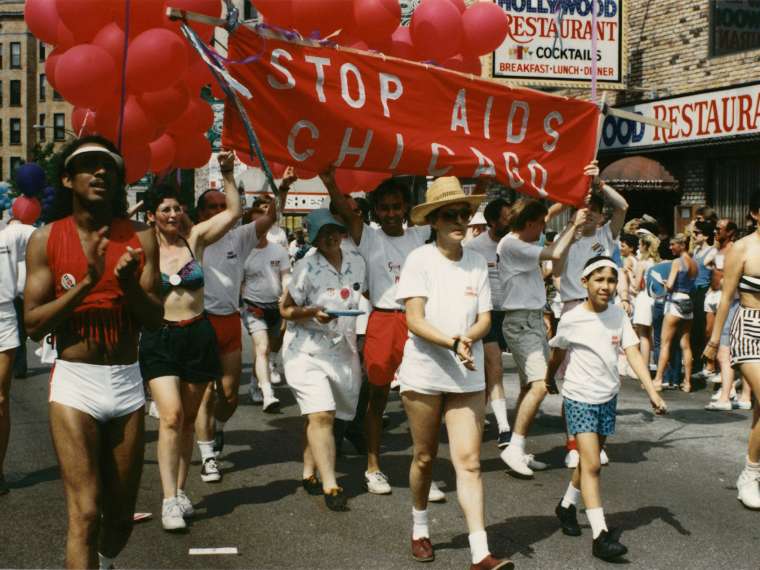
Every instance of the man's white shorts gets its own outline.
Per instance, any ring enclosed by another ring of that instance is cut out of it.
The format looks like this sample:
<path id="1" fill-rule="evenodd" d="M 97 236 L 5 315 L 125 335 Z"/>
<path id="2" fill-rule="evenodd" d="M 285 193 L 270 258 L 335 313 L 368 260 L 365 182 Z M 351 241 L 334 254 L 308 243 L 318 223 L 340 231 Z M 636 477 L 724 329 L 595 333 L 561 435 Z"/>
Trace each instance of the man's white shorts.
<path id="1" fill-rule="evenodd" d="M 99 365 L 66 361 L 58 358 L 51 372 L 49 401 L 58 403 L 78 410 L 91 416 L 99 422 L 104 422 L 127 415 L 144 406 L 145 400 L 141 374 L 138 363 L 126 365 Z"/>
<path id="2" fill-rule="evenodd" d="M 15 311 L 11 313 L 7 312 L 0 312 L 0 352 L 10 350 L 20 346 L 20 341 L 18 333 L 18 325 Z"/>
<path id="3" fill-rule="evenodd" d="M 705 296 L 703 308 L 704 312 L 709 313 L 717 313 L 718 306 L 720 302 L 722 294 L 722 290 L 715 290 L 709 289 Z"/>
<path id="4" fill-rule="evenodd" d="M 290 351 L 286 347 L 283 353 L 283 361 L 288 384 L 293 391 L 302 415 L 333 410 L 337 419 L 350 421 L 355 415 L 361 384 L 361 372 L 358 355 L 345 341 L 329 351 L 316 354 Z"/>

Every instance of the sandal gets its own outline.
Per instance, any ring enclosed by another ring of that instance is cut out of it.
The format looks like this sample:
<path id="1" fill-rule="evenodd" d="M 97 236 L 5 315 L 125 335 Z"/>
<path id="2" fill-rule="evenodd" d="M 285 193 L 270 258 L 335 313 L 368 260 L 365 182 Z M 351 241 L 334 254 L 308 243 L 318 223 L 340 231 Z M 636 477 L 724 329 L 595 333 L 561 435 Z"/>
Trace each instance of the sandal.
<path id="1" fill-rule="evenodd" d="M 348 511 L 347 499 L 341 486 L 326 491 L 324 495 L 326 505 L 330 510 L 339 512 Z"/>
<path id="2" fill-rule="evenodd" d="M 316 475 L 313 474 L 308 478 L 302 480 L 302 485 L 308 494 L 314 496 L 321 495 L 323 492 L 322 486 Z"/>
<path id="3" fill-rule="evenodd" d="M 692 388 L 691 385 L 688 385 L 684 384 L 680 386 L 680 390 L 683 392 L 688 393 L 692 392 Z"/>

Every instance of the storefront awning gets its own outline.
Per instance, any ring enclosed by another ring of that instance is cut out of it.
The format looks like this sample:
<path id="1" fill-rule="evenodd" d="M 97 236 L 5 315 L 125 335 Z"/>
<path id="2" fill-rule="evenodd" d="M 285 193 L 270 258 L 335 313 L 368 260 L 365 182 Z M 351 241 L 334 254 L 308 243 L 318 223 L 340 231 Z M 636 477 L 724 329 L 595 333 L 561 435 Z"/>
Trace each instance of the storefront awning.
<path id="1" fill-rule="evenodd" d="M 667 169 L 656 160 L 641 156 L 630 156 L 615 161 L 603 169 L 600 176 L 607 183 L 619 190 L 667 190 L 676 191 L 680 184 Z"/>

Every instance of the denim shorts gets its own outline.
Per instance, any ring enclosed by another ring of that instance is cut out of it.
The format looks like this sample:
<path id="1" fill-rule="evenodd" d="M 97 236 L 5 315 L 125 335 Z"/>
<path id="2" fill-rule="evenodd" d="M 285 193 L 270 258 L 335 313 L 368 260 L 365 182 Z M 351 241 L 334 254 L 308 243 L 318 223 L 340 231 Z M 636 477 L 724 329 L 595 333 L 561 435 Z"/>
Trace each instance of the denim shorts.
<path id="1" fill-rule="evenodd" d="M 590 404 L 564 398 L 563 403 L 568 433 L 570 435 L 575 435 L 579 433 L 596 433 L 602 436 L 608 436 L 614 434 L 615 430 L 616 417 L 617 395 L 607 402 L 600 404 Z"/>

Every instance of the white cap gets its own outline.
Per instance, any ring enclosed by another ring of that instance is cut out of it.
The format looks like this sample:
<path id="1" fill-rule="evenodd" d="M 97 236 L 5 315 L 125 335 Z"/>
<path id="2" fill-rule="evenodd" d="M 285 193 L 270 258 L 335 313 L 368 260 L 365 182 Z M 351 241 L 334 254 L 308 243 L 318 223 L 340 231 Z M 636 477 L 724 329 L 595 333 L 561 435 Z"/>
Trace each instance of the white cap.
<path id="1" fill-rule="evenodd" d="M 471 226 L 484 225 L 488 224 L 482 212 L 478 211 L 474 215 L 468 225 Z"/>
<path id="2" fill-rule="evenodd" d="M 86 144 L 75 150 L 72 154 L 68 156 L 64 164 L 64 167 L 68 166 L 71 160 L 76 156 L 87 153 L 98 153 L 105 154 L 111 157 L 119 169 L 123 169 L 124 165 L 123 158 L 119 155 L 110 151 L 106 148 L 96 143 L 91 144 Z"/>

